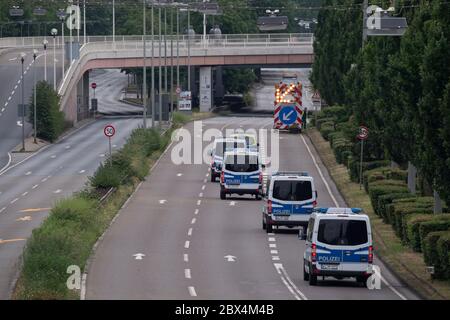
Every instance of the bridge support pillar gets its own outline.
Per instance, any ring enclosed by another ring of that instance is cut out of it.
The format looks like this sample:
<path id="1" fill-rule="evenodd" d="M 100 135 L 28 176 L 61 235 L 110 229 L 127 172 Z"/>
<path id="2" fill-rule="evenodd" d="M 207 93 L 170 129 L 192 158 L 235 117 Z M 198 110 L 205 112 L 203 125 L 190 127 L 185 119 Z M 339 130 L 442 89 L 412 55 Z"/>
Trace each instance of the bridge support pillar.
<path id="1" fill-rule="evenodd" d="M 217 106 L 222 104 L 223 99 L 225 91 L 223 81 L 223 67 L 218 65 L 215 69 L 215 77 L 213 94 L 214 98 L 214 101 L 216 105 Z"/>
<path id="2" fill-rule="evenodd" d="M 86 71 L 78 83 L 77 88 L 77 121 L 79 121 L 85 119 L 89 117 L 89 71 Z"/>
<path id="3" fill-rule="evenodd" d="M 200 74 L 199 85 L 200 89 L 199 96 L 200 108 L 200 112 L 207 112 L 211 110 L 213 106 L 212 93 L 212 67 L 200 67 Z"/>

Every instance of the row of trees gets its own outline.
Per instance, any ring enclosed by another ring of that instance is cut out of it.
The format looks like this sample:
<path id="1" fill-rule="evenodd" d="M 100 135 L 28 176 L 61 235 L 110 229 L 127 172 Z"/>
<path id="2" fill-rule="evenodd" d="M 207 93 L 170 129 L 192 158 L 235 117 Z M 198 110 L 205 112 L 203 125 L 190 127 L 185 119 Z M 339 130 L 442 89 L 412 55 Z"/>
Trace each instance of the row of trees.
<path id="1" fill-rule="evenodd" d="M 345 106 L 354 128 L 362 123 L 370 127 L 369 147 L 366 160 L 383 159 L 390 159 L 400 164 L 411 162 L 418 168 L 421 176 L 441 194 L 448 204 L 450 201 L 450 6 L 448 2 L 440 1 L 405 0 L 397 1 L 397 11 L 408 19 L 409 29 L 403 37 L 384 37 L 370 38 L 362 47 L 362 13 L 360 0 L 347 0 L 343 1 L 327 0 L 324 5 L 331 7 L 335 6 L 346 7 L 346 10 L 321 9 L 318 17 L 319 23 L 314 46 L 316 57 L 311 78 L 313 84 L 319 91 L 328 104 L 337 104 Z M 388 8 L 390 1 L 385 1 L 378 4 Z M 350 138 L 355 139 L 353 130 Z"/>

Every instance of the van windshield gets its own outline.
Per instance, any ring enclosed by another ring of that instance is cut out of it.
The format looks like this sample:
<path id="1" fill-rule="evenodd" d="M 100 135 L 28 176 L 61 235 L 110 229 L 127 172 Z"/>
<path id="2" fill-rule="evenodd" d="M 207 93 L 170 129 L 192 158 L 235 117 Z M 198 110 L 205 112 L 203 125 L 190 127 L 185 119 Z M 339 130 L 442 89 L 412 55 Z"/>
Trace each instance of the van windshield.
<path id="1" fill-rule="evenodd" d="M 312 199 L 313 195 L 312 186 L 310 181 L 275 181 L 273 189 L 273 198 L 280 200 L 287 201 L 304 201 Z"/>
<path id="2" fill-rule="evenodd" d="M 236 156 L 238 155 L 231 156 L 231 155 L 226 158 L 225 163 L 225 170 L 235 172 L 254 172 L 259 170 L 258 160 L 258 156 L 251 156 L 247 155 L 243 156 Z"/>
<path id="3" fill-rule="evenodd" d="M 246 147 L 245 143 L 242 141 L 233 142 L 229 141 L 222 141 L 220 142 L 216 142 L 215 151 L 215 155 L 221 157 L 223 157 L 224 153 L 227 149 L 231 149 L 244 148 Z"/>
<path id="4" fill-rule="evenodd" d="M 319 224 L 318 237 L 318 241 L 325 244 L 334 245 L 343 245 L 352 246 L 364 244 L 368 242 L 368 233 L 366 221 L 358 220 L 344 220 L 322 219 Z"/>

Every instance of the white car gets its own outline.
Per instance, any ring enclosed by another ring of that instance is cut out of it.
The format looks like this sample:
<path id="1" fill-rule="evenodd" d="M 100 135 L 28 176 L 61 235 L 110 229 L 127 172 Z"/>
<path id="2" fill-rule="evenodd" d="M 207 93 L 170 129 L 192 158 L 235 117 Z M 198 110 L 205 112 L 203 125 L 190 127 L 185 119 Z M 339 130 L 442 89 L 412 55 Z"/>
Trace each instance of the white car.
<path id="1" fill-rule="evenodd" d="M 370 221 L 368 216 L 364 214 L 360 214 L 361 209 L 355 208 L 322 208 L 315 212 L 310 217 L 306 233 L 303 228 L 299 231 L 299 239 L 306 240 L 306 248 L 303 259 L 303 277 L 305 281 L 309 281 L 309 285 L 316 285 L 318 276 L 324 277 L 329 276 L 339 279 L 350 277 L 355 277 L 358 283 L 366 284 L 368 278 L 372 275 L 373 253 L 372 235 Z"/>

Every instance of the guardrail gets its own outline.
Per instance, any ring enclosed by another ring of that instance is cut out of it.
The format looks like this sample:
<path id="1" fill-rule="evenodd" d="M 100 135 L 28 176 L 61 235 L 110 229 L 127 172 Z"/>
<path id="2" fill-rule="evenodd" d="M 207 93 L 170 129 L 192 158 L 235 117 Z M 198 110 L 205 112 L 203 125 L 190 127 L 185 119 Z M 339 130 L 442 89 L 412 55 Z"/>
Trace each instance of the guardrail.
<path id="1" fill-rule="evenodd" d="M 202 35 L 189 36 L 185 35 L 175 36 L 162 36 L 160 41 L 173 42 L 179 41 L 183 43 L 187 43 L 189 39 L 192 44 L 201 44 L 205 47 L 214 46 L 219 42 L 225 45 L 239 44 L 244 46 L 259 45 L 263 43 L 274 45 L 279 44 L 312 44 L 313 40 L 313 34 L 306 33 L 300 34 L 235 34 L 213 35 L 208 35 L 205 42 Z M 38 48 L 43 46 L 43 41 L 48 40 L 48 47 L 53 47 L 53 36 L 47 37 L 36 37 L 0 38 L 0 48 Z M 119 45 L 129 42 L 143 42 L 143 35 L 132 35 L 130 36 L 115 36 L 115 43 Z M 86 37 L 86 43 L 84 43 L 84 37 L 80 36 L 80 44 L 84 44 L 97 42 L 113 42 L 113 36 L 90 36 Z M 62 36 L 55 37 L 57 47 L 62 45 Z M 154 36 L 154 41 L 157 42 L 160 40 L 158 36 Z M 148 41 L 152 40 L 152 36 L 145 36 Z M 69 36 L 65 36 L 65 42 L 69 42 Z M 72 36 L 73 40 L 76 41 L 77 36 Z"/>

